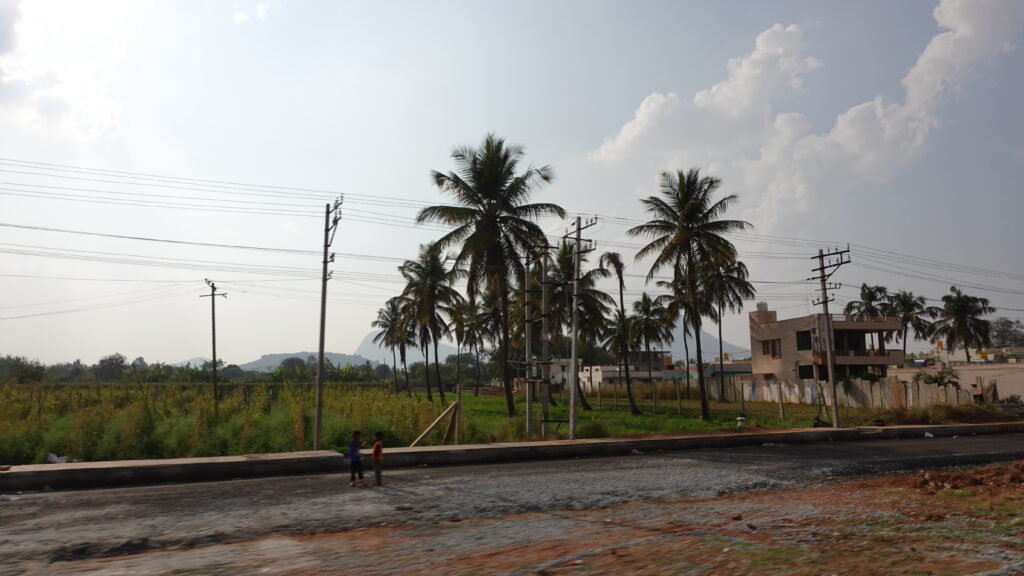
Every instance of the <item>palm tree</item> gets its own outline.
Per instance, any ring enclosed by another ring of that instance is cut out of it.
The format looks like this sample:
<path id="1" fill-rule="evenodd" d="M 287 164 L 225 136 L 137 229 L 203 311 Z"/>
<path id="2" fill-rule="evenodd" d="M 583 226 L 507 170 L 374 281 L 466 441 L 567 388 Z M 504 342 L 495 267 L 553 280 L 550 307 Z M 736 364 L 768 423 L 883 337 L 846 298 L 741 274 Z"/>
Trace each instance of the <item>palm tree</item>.
<path id="1" fill-rule="evenodd" d="M 425 208 L 417 214 L 417 223 L 440 223 L 456 227 L 436 242 L 442 248 L 462 244 L 455 263 L 467 269 L 469 298 L 473 300 L 481 287 L 498 295 L 501 303 L 502 366 L 508 415 L 513 418 L 515 412 L 509 357 L 511 344 L 509 329 L 509 309 L 510 287 L 522 274 L 522 256 L 530 246 L 547 245 L 546 236 L 534 220 L 549 215 L 564 217 L 566 211 L 554 204 L 528 202 L 532 193 L 542 184 L 553 179 L 550 167 L 530 168 L 517 173 L 524 151 L 519 145 L 507 145 L 504 140 L 489 133 L 479 148 L 458 147 L 452 153 L 457 169 L 450 173 L 431 172 L 435 185 L 454 199 L 455 205 L 441 205 Z"/>
<path id="2" fill-rule="evenodd" d="M 715 262 L 707 269 L 707 273 L 704 277 L 705 285 L 709 295 L 717 305 L 719 352 L 719 377 L 720 393 L 724 395 L 724 358 L 722 336 L 723 315 L 726 308 L 730 311 L 738 313 L 743 309 L 743 301 L 755 298 L 755 290 L 748 280 L 748 270 L 744 263 L 734 260 L 729 260 L 720 262 Z"/>
<path id="3" fill-rule="evenodd" d="M 398 391 L 397 372 L 397 358 L 396 351 L 401 330 L 401 313 L 398 300 L 393 298 L 386 301 L 385 306 L 378 310 L 377 319 L 372 322 L 372 326 L 381 330 L 372 340 L 376 344 L 388 347 L 392 351 L 393 359 L 393 390 Z"/>
<path id="4" fill-rule="evenodd" d="M 583 272 L 583 267 L 587 261 L 587 251 L 580 251 L 580 276 L 575 286 L 573 281 L 576 274 L 575 247 L 571 244 L 563 240 L 552 259 L 552 264 L 549 268 L 548 284 L 552 287 L 550 294 L 549 327 L 550 332 L 547 336 L 556 343 L 565 330 L 572 330 L 573 301 L 575 292 L 578 336 L 584 343 L 595 344 L 601 339 L 605 328 L 605 322 L 610 306 L 614 304 L 614 300 L 604 292 L 596 288 L 597 280 L 609 277 L 611 272 L 599 267 Z M 576 379 L 574 379 L 578 398 L 584 410 L 593 410 Z"/>
<path id="5" fill-rule="evenodd" d="M 606 328 L 601 346 L 616 356 L 620 362 L 620 371 L 625 370 L 628 375 L 628 352 L 631 340 L 631 318 L 623 313 L 621 309 L 614 309 L 610 318 L 606 322 Z M 631 412 L 634 416 L 642 413 L 637 406 L 631 382 L 627 379 L 627 396 Z"/>
<path id="6" fill-rule="evenodd" d="M 648 379 L 652 392 L 653 412 L 657 412 L 657 389 L 652 376 L 652 360 L 650 347 L 651 343 L 659 344 L 671 342 L 673 337 L 668 316 L 668 310 L 659 300 L 651 298 L 647 293 L 643 292 L 640 299 L 633 303 L 633 315 L 630 322 L 632 335 L 636 343 L 643 343 L 647 356 Z"/>
<path id="7" fill-rule="evenodd" d="M 638 416 L 641 412 L 635 402 L 629 371 L 629 341 L 628 318 L 625 311 L 624 302 L 624 274 L 625 266 L 620 254 L 616 252 L 606 252 L 599 258 L 599 267 L 606 270 L 610 267 L 618 280 L 619 292 L 619 310 L 615 320 L 618 324 L 618 334 L 619 342 L 617 346 L 621 363 L 624 370 L 627 395 L 631 413 Z M 609 332 L 613 331 L 610 323 Z"/>
<path id="8" fill-rule="evenodd" d="M 614 300 L 606 293 L 596 288 L 597 280 L 608 278 L 611 274 L 607 269 L 600 267 L 584 271 L 584 266 L 587 262 L 587 251 L 580 251 L 580 274 L 576 291 L 578 299 L 576 307 L 578 319 L 579 336 L 585 342 L 594 343 L 602 336 L 604 321 Z M 570 330 L 572 325 L 573 300 L 574 288 L 573 281 L 576 271 L 573 245 L 563 241 L 553 258 L 549 271 L 548 283 L 553 287 L 550 292 L 551 306 L 549 327 L 551 331 L 550 339 L 557 342 L 564 330 Z"/>
<path id="9" fill-rule="evenodd" d="M 951 286 L 950 293 L 942 297 L 942 307 L 937 310 L 938 318 L 933 324 L 931 334 L 932 342 L 944 338 L 948 350 L 952 353 L 957 343 L 961 343 L 965 350 L 967 361 L 970 362 L 970 346 L 982 347 L 990 344 L 990 322 L 980 317 L 994 313 L 996 309 L 989 305 L 988 299 L 965 294 L 955 286 Z"/>
<path id="10" fill-rule="evenodd" d="M 857 320 L 874 320 L 884 318 L 888 313 L 888 296 L 887 289 L 883 286 L 870 286 L 863 282 L 860 291 L 860 299 L 848 302 L 844 309 L 844 314 L 851 316 Z M 874 349 L 874 332 L 869 334 L 871 339 L 871 348 Z"/>
<path id="11" fill-rule="evenodd" d="M 686 315 L 696 339 L 698 380 L 701 402 L 701 415 L 704 420 L 711 420 L 704 379 L 700 332 L 703 312 L 707 310 L 702 293 L 698 289 L 700 269 L 704 263 L 719 260 L 735 259 L 736 249 L 723 235 L 750 227 L 747 221 L 723 219 L 726 210 L 738 200 L 736 195 L 728 195 L 716 201 L 712 198 L 721 184 L 721 180 L 710 176 L 701 177 L 699 169 L 692 169 L 687 172 L 661 173 L 661 195 L 644 198 L 641 202 L 654 219 L 626 231 L 631 237 L 646 236 L 652 240 L 636 254 L 637 261 L 649 256 L 656 257 L 647 276 L 648 282 L 661 269 L 667 266 L 675 269 L 681 266 L 689 309 Z"/>
<path id="12" fill-rule="evenodd" d="M 445 392 L 441 381 L 438 350 L 439 342 L 447 333 L 447 324 L 443 317 L 452 315 L 452 310 L 461 300 L 461 296 L 452 285 L 461 277 L 461 271 L 458 267 L 447 268 L 447 258 L 442 258 L 440 246 L 434 243 L 421 246 L 419 257 L 416 261 L 406 261 L 399 269 L 407 284 L 402 296 L 408 299 L 419 328 L 419 340 L 424 349 L 427 372 L 427 382 L 428 398 L 431 398 L 429 383 L 429 354 L 428 343 L 434 343 L 434 363 L 439 393 L 442 404 L 446 403 Z"/>
<path id="13" fill-rule="evenodd" d="M 928 336 L 932 323 L 925 316 L 935 317 L 937 311 L 927 306 L 927 299 L 921 296 L 916 296 L 911 292 L 901 290 L 896 293 L 887 295 L 888 311 L 900 321 L 902 329 L 896 336 L 903 344 L 904 367 L 906 363 L 906 353 L 909 330 L 913 329 L 915 339 L 922 339 Z"/>
<path id="14" fill-rule="evenodd" d="M 919 385 L 922 383 L 933 385 L 943 390 L 946 402 L 950 401 L 948 389 L 951 386 L 958 391 L 961 389 L 959 381 L 960 376 L 958 372 L 951 368 L 944 367 L 934 372 L 930 372 L 926 370 L 919 371 L 914 377 L 914 382 Z"/>

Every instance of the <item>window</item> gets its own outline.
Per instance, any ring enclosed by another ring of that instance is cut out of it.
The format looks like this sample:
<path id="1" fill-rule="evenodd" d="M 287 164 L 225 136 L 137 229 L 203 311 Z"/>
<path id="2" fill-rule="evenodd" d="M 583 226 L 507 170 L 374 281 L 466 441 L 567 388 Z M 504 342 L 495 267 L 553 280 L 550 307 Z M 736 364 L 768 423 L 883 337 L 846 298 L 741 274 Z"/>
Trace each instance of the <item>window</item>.
<path id="1" fill-rule="evenodd" d="M 796 332 L 796 344 L 797 350 L 812 350 L 812 343 L 811 334 L 809 330 L 807 331 L 800 331 Z"/>
<path id="2" fill-rule="evenodd" d="M 770 355 L 774 358 L 781 358 L 781 339 L 774 339 L 770 340 L 761 341 L 762 349 L 762 355 L 766 356 Z"/>
<path id="3" fill-rule="evenodd" d="M 803 380 L 814 379 L 814 365 L 800 365 L 798 368 L 798 375 L 799 379 Z"/>

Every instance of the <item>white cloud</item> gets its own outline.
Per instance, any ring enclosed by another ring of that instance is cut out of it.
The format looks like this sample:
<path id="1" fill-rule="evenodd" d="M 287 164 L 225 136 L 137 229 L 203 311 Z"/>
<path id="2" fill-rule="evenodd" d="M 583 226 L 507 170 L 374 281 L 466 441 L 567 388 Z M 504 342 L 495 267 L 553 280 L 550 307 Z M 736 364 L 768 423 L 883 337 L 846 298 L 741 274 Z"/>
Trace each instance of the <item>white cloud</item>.
<path id="1" fill-rule="evenodd" d="M 271 4 L 268 2 L 264 2 L 257 5 L 255 9 L 256 10 L 256 14 L 259 20 L 265 20 L 271 8 Z"/>
<path id="2" fill-rule="evenodd" d="M 682 149 L 689 149 L 691 142 L 705 151 L 719 147 L 732 151 L 748 145 L 752 136 L 759 136 L 770 122 L 771 99 L 783 90 L 803 90 L 805 74 L 821 67 L 821 60 L 803 55 L 803 33 L 798 25 L 784 26 L 777 24 L 758 35 L 753 51 L 743 57 L 729 60 L 726 79 L 708 89 L 699 91 L 691 100 L 683 99 L 674 94 L 653 93 L 646 97 L 631 120 L 622 127 L 616 136 L 608 139 L 591 155 L 591 159 L 604 162 L 617 161 L 636 153 L 649 154 L 652 150 L 659 155 L 673 157 Z"/>
<path id="3" fill-rule="evenodd" d="M 38 130 L 51 131 L 84 140 L 93 140 L 118 133 L 121 105 L 110 94 L 110 87 L 116 78 L 116 66 L 123 58 L 127 49 L 123 33 L 125 22 L 131 15 L 131 3 L 70 3 L 57 5 L 25 2 L 11 10 L 7 4 L 0 12 L 0 42 L 9 48 L 6 53 L 0 52 L 0 120 Z M 11 38 L 5 36 L 10 29 L 16 30 Z M 10 15 L 21 16 L 11 23 Z"/>
<path id="4" fill-rule="evenodd" d="M 236 12 L 233 16 L 233 21 L 240 24 L 243 23 L 248 22 L 249 18 L 248 14 L 244 12 Z"/>
<path id="5" fill-rule="evenodd" d="M 823 66 L 820 60 L 804 55 L 800 27 L 776 25 L 760 34 L 751 53 L 729 61 L 727 77 L 710 88 L 696 93 L 691 103 L 675 96 L 653 93 L 643 100 L 633 119 L 591 154 L 591 160 L 609 162 L 629 157 L 660 158 L 663 170 L 703 166 L 724 179 L 730 191 L 752 202 L 744 216 L 766 234 L 783 225 L 783 220 L 798 218 L 809 210 L 812 197 L 818 206 L 865 182 L 884 181 L 927 149 L 929 134 L 940 122 L 938 109 L 945 98 L 962 94 L 964 86 L 985 62 L 1013 48 L 1015 39 L 1024 27 L 1024 3 L 1013 0 L 942 0 L 933 13 L 942 31 L 933 38 L 901 81 L 905 92 L 901 101 L 890 102 L 879 96 L 840 112 L 831 128 L 823 133 L 812 133 L 810 123 L 799 113 L 776 113 L 772 107 L 781 90 L 804 90 L 806 75 Z"/>
<path id="6" fill-rule="evenodd" d="M 18 2 L 14 0 L 0 0 L 0 56 L 13 50 L 15 42 L 15 25 L 18 20 L 20 11 Z"/>
<path id="7" fill-rule="evenodd" d="M 730 60 L 727 66 L 729 74 L 726 79 L 695 95 L 694 101 L 700 108 L 713 108 L 726 115 L 736 117 L 746 114 L 755 109 L 765 112 L 769 110 L 771 96 L 785 85 L 796 90 L 803 90 L 805 74 L 821 67 L 823 62 L 815 57 L 802 57 L 803 36 L 800 27 L 796 25 L 784 26 L 777 24 L 757 36 L 754 50 L 744 57 Z"/>

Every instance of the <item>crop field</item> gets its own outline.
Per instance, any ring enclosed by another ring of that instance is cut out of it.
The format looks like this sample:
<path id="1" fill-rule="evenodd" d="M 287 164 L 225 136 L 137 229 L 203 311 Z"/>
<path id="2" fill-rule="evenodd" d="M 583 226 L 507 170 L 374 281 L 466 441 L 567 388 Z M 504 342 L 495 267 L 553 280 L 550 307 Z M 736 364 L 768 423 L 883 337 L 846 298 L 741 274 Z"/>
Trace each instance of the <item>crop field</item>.
<path id="1" fill-rule="evenodd" d="M 49 454 L 85 461 L 183 457 L 295 451 L 310 449 L 313 443 L 315 392 L 310 384 L 254 384 L 221 386 L 219 402 L 214 402 L 210 385 L 175 383 L 116 383 L 24 384 L 0 383 L 0 464 L 14 465 L 45 462 Z M 353 430 L 383 431 L 385 446 L 407 446 L 444 410 L 435 393 L 433 403 L 423 394 L 394 393 L 383 386 L 329 383 L 324 386 L 323 445 L 329 449 L 342 449 Z M 644 414 L 630 415 L 624 399 L 606 396 L 590 399 L 594 411 L 578 410 L 578 436 L 582 438 L 735 429 L 740 406 L 730 403 L 711 403 L 713 421 L 701 422 L 697 400 L 660 400 L 656 415 L 649 400 L 639 402 Z M 464 394 L 462 443 L 526 440 L 524 398 L 517 398 L 518 417 L 508 419 L 503 395 L 493 390 L 479 396 Z M 746 403 L 747 428 L 798 428 L 810 426 L 818 412 L 817 406 L 785 405 L 785 421 L 774 403 Z M 884 414 L 889 421 L 910 423 L 952 420 L 958 415 L 932 412 Z M 879 416 L 877 412 L 861 409 L 842 409 L 844 425 L 862 425 Z M 556 398 L 557 404 L 550 413 L 551 420 L 567 420 L 565 400 Z M 568 429 L 564 422 L 551 424 L 554 437 L 565 437 Z M 424 439 L 424 444 L 440 443 L 439 432 Z"/>

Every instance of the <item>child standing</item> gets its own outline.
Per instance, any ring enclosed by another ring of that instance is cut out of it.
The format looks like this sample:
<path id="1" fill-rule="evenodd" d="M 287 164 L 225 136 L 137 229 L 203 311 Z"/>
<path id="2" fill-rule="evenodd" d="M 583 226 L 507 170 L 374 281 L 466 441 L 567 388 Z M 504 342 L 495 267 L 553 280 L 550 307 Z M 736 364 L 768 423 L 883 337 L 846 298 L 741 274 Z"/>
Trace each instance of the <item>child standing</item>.
<path id="1" fill-rule="evenodd" d="M 382 486 L 383 455 L 383 433 L 379 431 L 374 433 L 374 442 L 372 450 L 372 458 L 375 477 L 375 486 Z"/>
<path id="2" fill-rule="evenodd" d="M 366 486 L 363 474 L 363 469 L 360 450 L 362 443 L 362 431 L 356 430 L 353 435 L 348 444 L 350 465 L 350 479 L 349 486 L 355 486 L 356 475 L 358 474 L 359 479 L 362 486 Z"/>

